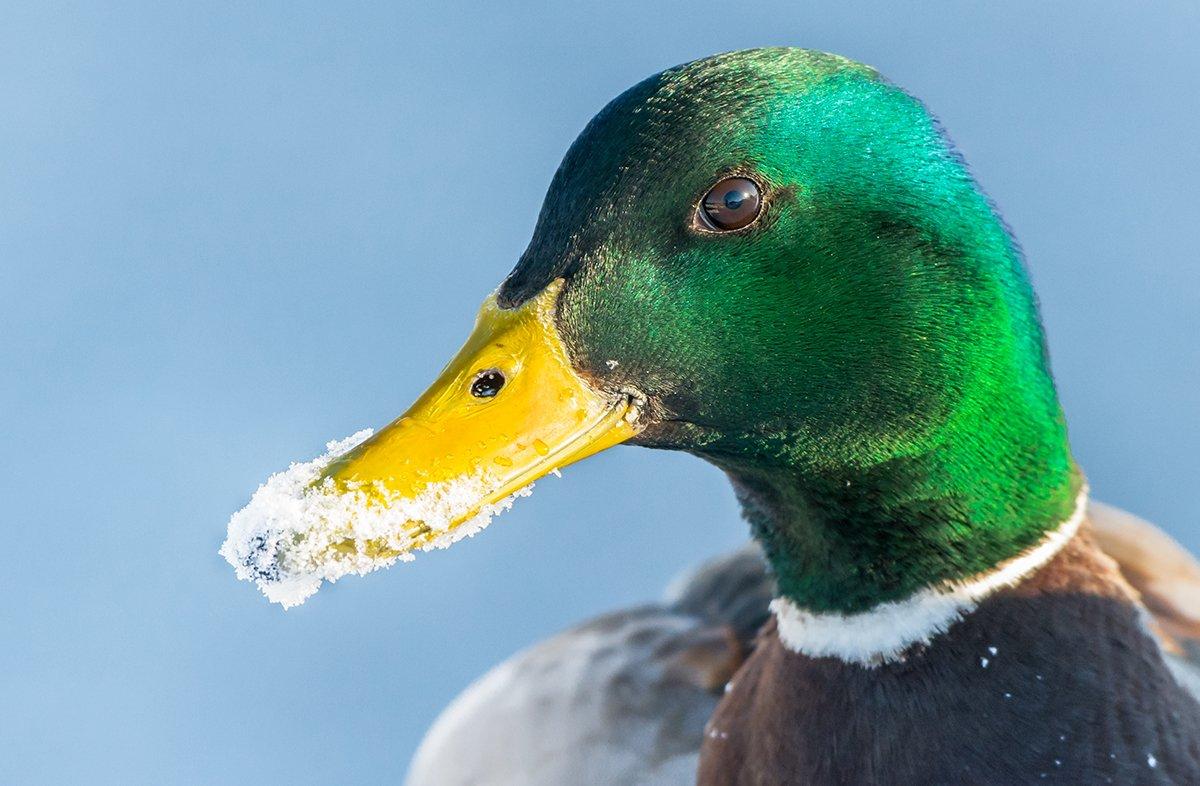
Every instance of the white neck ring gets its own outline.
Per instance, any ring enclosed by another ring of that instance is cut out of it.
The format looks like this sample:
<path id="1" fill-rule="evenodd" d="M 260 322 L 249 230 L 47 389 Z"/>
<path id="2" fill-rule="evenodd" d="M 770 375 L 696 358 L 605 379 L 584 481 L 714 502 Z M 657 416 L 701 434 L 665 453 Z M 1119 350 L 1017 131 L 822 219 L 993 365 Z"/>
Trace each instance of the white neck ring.
<path id="1" fill-rule="evenodd" d="M 801 608 L 785 597 L 772 600 L 771 609 L 777 618 L 779 638 L 789 650 L 813 657 L 835 657 L 844 661 L 870 667 L 897 660 L 912 646 L 929 642 L 975 609 L 980 602 L 1000 589 L 1016 585 L 1052 560 L 1077 532 L 1086 514 L 1088 491 L 1085 485 L 1078 495 L 1072 515 L 1057 528 L 1047 533 L 1037 545 L 986 572 L 966 580 L 952 581 L 923 589 L 903 600 L 882 603 L 866 611 L 853 614 L 812 612 Z"/>

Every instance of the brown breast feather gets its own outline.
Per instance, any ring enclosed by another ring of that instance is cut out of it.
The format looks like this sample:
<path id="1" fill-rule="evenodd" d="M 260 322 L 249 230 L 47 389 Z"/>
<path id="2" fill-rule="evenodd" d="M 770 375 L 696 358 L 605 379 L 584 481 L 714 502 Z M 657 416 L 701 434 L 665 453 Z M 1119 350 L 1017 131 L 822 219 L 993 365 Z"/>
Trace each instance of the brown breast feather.
<path id="1" fill-rule="evenodd" d="M 1146 632 L 1136 594 L 1114 561 L 1099 550 L 1087 525 L 1050 564 L 1020 585 L 997 593 L 928 647 L 909 652 L 903 661 L 869 669 L 830 658 L 812 658 L 785 650 L 769 621 L 747 663 L 737 674 L 706 729 L 698 782 L 704 786 L 799 784 L 932 784 L 1102 783 L 1200 784 L 1200 706 L 1173 678 L 1156 643 Z"/>

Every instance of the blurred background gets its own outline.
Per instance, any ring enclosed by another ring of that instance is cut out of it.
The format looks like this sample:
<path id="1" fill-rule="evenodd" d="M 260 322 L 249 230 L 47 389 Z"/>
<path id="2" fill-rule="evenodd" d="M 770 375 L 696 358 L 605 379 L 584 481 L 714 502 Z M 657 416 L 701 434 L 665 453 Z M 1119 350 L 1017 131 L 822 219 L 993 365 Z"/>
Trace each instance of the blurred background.
<path id="1" fill-rule="evenodd" d="M 235 577 L 216 553 L 229 516 L 270 473 L 322 452 L 324 442 L 396 417 L 465 338 L 479 302 L 506 274 L 528 240 L 545 188 L 565 149 L 591 116 L 624 88 L 665 67 L 722 50 L 784 43 L 833 51 L 873 64 L 933 107 L 1022 241 L 1043 305 L 1056 370 L 1076 452 L 1098 496 L 1156 521 L 1193 550 L 1200 550 L 1200 348 L 1198 100 L 1200 9 L 1194 2 L 928 3 L 798 2 L 689 2 L 527 3 L 127 3 L 109 9 L 51 2 L 5 4 L 0 39 L 0 525 L 9 550 L 0 591 L 0 781 L 5 783 L 370 784 L 399 781 L 428 723 L 472 679 L 519 648 L 600 611 L 657 598 L 673 574 L 747 537 L 722 475 L 691 457 L 622 447 L 539 483 L 535 493 L 472 542 L 363 579 L 349 578 L 286 614 Z"/>

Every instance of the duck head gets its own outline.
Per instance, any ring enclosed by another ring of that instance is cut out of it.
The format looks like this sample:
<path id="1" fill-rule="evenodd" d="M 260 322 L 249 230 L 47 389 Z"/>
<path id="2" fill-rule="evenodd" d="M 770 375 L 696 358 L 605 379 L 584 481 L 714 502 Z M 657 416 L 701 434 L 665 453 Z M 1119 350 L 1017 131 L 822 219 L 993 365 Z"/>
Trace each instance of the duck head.
<path id="1" fill-rule="evenodd" d="M 626 91 L 596 116 L 571 147 L 550 186 L 529 247 L 481 311 L 474 333 L 432 387 L 404 416 L 316 472 L 311 488 L 401 513 L 371 526 L 353 522 L 308 550 L 305 560 L 348 560 L 360 570 L 477 530 L 479 518 L 540 475 L 621 442 L 693 452 L 725 469 L 774 568 L 782 594 L 809 609 L 853 612 L 940 581 L 973 574 L 1028 546 L 1069 513 L 1082 481 L 1071 460 L 1032 292 L 1012 238 L 925 107 L 867 67 L 832 55 L 797 49 L 762 49 L 719 55 L 665 71 Z M 273 566 L 298 537 L 293 533 L 269 549 Z"/>

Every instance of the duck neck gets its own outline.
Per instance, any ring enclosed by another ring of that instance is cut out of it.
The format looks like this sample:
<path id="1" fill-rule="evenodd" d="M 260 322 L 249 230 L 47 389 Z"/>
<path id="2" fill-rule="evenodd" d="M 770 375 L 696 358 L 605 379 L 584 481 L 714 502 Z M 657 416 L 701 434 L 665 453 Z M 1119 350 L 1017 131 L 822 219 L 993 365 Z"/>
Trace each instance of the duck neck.
<path id="1" fill-rule="evenodd" d="M 1049 396 L 1019 396 L 987 406 L 964 407 L 970 414 L 944 426 L 922 449 L 911 446 L 873 462 L 829 466 L 799 459 L 771 465 L 718 461 L 730 475 L 744 512 L 773 567 L 781 596 L 794 607 L 810 613 L 857 614 L 885 604 L 906 601 L 926 590 L 977 580 L 1034 548 L 1080 514 L 1085 481 L 1070 457 L 1064 423 L 1050 384 Z"/>

